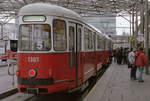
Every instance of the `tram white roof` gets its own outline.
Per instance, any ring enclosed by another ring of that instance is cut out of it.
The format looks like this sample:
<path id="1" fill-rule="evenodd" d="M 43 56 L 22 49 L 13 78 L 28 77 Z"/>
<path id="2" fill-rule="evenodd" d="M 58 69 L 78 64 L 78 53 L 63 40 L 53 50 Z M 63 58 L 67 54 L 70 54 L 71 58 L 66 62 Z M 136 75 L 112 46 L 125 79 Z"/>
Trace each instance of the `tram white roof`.
<path id="1" fill-rule="evenodd" d="M 55 5 L 53 5 L 49 3 L 32 3 L 34 4 L 29 4 L 21 8 L 19 12 L 19 16 L 28 15 L 41 15 L 52 16 L 56 16 L 65 17 L 77 20 L 85 23 L 93 29 L 103 36 L 107 36 L 104 34 L 102 34 L 102 32 L 94 26 L 86 22 L 80 15 L 73 11 L 63 7 Z"/>
<path id="2" fill-rule="evenodd" d="M 24 15 L 39 15 L 54 16 L 58 16 L 71 18 L 79 20 L 83 20 L 81 16 L 75 12 L 73 11 L 60 6 L 49 4 L 51 3 L 33 3 L 35 4 L 30 4 L 25 6 L 21 8 L 19 12 L 19 16 Z"/>

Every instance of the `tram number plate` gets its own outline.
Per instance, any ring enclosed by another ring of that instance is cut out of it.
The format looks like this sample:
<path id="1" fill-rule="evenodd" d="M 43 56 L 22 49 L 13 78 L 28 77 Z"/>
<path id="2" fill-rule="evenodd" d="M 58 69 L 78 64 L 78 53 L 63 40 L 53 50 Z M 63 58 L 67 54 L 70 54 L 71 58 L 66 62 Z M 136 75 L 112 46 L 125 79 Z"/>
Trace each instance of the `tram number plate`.
<path id="1" fill-rule="evenodd" d="M 27 92 L 31 94 L 38 94 L 39 93 L 39 89 L 37 88 L 27 88 Z"/>

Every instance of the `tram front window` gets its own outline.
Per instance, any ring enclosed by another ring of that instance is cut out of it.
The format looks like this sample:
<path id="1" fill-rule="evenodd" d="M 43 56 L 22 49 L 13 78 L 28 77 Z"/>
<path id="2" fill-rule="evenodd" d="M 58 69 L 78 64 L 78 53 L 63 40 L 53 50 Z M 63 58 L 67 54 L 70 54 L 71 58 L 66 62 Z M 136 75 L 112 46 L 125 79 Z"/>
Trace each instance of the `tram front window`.
<path id="1" fill-rule="evenodd" d="M 19 31 L 20 29 L 19 34 L 19 50 L 24 51 L 49 51 L 51 48 L 51 33 L 50 35 L 51 30 L 50 26 L 46 24 L 23 24 L 22 26 L 21 24 Z"/>
<path id="2" fill-rule="evenodd" d="M 18 44 L 17 40 L 10 40 L 10 50 L 13 52 L 17 52 L 17 48 Z"/>

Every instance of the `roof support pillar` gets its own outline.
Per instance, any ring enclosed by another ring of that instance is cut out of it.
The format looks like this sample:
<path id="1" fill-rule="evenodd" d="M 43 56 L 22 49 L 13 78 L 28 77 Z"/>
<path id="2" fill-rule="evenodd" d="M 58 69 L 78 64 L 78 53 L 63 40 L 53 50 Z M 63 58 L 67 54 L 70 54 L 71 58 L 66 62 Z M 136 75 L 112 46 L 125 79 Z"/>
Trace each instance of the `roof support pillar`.
<path id="1" fill-rule="evenodd" d="M 3 22 L 1 22 L 1 35 L 0 37 L 2 40 L 3 36 Z"/>
<path id="2" fill-rule="evenodd" d="M 148 57 L 149 41 L 149 37 L 148 24 L 149 20 L 148 22 L 148 15 L 149 17 L 148 10 L 148 0 L 145 0 L 145 21 L 144 19 L 145 23 L 145 49 L 147 60 L 149 60 Z M 148 74 L 149 74 L 149 66 L 146 66 L 145 73 Z M 143 6 L 143 8 L 144 8 L 144 7 Z"/>
<path id="3" fill-rule="evenodd" d="M 132 35 L 132 26 L 131 28 L 132 24 L 132 15 L 131 14 L 133 13 L 130 13 L 130 38 Z M 132 40 L 129 40 L 130 44 L 130 50 L 132 47 Z"/>
<path id="4" fill-rule="evenodd" d="M 144 9 L 143 0 L 141 1 L 140 12 L 140 34 L 144 34 Z"/>
<path id="5" fill-rule="evenodd" d="M 136 6 L 136 19 L 135 23 L 136 27 L 135 34 L 135 44 L 136 48 L 138 44 L 137 38 L 138 34 L 138 29 L 139 31 L 138 26 L 138 8 Z"/>
<path id="6" fill-rule="evenodd" d="M 134 19 L 134 15 L 135 17 L 134 12 L 134 7 L 132 10 L 132 36 L 135 37 L 135 35 L 134 31 L 135 33 L 134 28 L 134 22 L 135 24 Z M 134 45 L 134 41 L 132 41 L 132 47 L 136 46 Z"/>

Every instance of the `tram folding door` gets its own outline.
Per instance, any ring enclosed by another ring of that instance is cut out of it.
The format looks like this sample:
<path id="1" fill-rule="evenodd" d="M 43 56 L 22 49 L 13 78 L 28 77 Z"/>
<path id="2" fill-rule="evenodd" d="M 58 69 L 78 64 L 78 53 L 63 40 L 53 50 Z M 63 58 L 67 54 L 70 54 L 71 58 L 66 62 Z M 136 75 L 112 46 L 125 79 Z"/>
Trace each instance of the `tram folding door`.
<path id="1" fill-rule="evenodd" d="M 74 23 L 71 23 L 70 21 L 69 25 L 68 29 L 69 27 L 69 69 L 70 67 L 69 72 L 70 70 L 69 75 L 70 75 L 69 77 L 70 79 L 75 81 L 74 84 L 76 86 L 80 85 L 81 83 L 82 78 L 81 73 L 82 68 L 81 67 L 81 35 L 82 29 L 81 31 L 81 26 Z"/>

